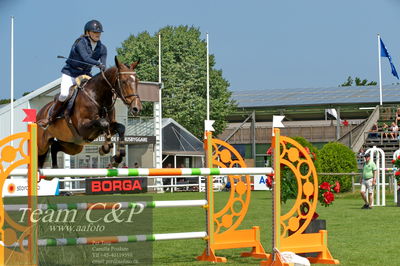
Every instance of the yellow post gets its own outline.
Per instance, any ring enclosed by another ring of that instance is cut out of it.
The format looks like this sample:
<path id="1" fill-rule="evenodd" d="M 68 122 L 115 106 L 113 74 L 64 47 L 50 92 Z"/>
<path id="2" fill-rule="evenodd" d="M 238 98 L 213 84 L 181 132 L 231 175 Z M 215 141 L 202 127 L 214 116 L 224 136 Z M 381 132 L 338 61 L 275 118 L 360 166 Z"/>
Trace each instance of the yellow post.
<path id="1" fill-rule="evenodd" d="M 274 240 L 273 244 L 274 248 L 280 250 L 280 242 L 281 226 L 280 222 L 281 210 L 281 188 L 280 165 L 280 128 L 274 128 L 274 185 L 273 189 L 274 195 L 274 213 L 273 230 L 274 234 L 273 238 Z M 275 250 L 274 252 L 276 257 Z"/>
<path id="2" fill-rule="evenodd" d="M 207 179 L 207 189 L 206 187 L 207 195 L 208 208 L 207 215 L 207 219 L 208 219 L 207 223 L 208 243 L 207 245 L 208 255 L 211 255 L 212 251 L 211 249 L 211 245 L 214 244 L 214 206 L 213 183 L 213 176 L 208 176 Z M 206 166 L 207 168 L 211 168 L 213 167 L 212 158 L 212 132 L 210 131 L 206 131 Z"/>
<path id="3" fill-rule="evenodd" d="M 28 245 L 28 249 L 30 254 L 31 261 L 31 265 L 38 265 L 38 245 L 37 247 L 38 240 L 38 236 L 37 223 L 31 221 L 31 212 L 37 209 L 37 198 L 38 194 L 37 190 L 38 176 L 38 170 L 37 168 L 38 164 L 37 160 L 38 156 L 37 149 L 37 125 L 34 123 L 28 123 L 28 129 L 30 136 L 28 143 L 29 166 L 28 167 L 28 206 L 29 210 L 28 223 L 28 227 L 30 230 Z"/>

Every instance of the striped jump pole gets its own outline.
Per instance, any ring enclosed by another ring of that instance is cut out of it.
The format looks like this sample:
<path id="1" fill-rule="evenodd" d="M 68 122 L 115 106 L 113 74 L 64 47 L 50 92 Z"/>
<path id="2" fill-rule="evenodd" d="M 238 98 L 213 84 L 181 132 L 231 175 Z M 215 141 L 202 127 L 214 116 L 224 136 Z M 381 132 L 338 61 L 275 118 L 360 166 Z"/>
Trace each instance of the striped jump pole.
<path id="1" fill-rule="evenodd" d="M 69 238 L 60 238 L 38 239 L 38 246 L 64 246 L 81 245 L 110 244 L 121 243 L 144 242 L 152 241 L 171 240 L 196 239 L 202 239 L 208 236 L 206 232 L 185 232 L 183 233 L 172 233 L 158 234 L 136 235 L 115 236 L 93 237 Z M 15 243 L 13 244 L 6 247 L 19 247 L 19 243 Z M 28 241 L 23 239 L 23 246 L 28 246 Z"/>
<path id="2" fill-rule="evenodd" d="M 65 177 L 116 177 L 159 176 L 180 176 L 184 175 L 191 176 L 225 175 L 267 175 L 273 173 L 273 169 L 269 167 L 255 167 L 253 168 L 165 168 L 161 169 L 155 168 L 129 168 L 107 169 L 100 168 L 86 169 L 39 169 L 39 175 L 46 178 Z M 27 169 L 17 169 L 12 171 L 10 175 L 14 176 L 19 175 L 23 176 L 27 174 Z"/>
<path id="3" fill-rule="evenodd" d="M 93 203 L 80 203 L 58 204 L 38 204 L 36 208 L 44 211 L 47 210 L 96 210 L 119 209 L 133 209 L 137 207 L 148 208 L 154 208 L 177 207 L 198 207 L 196 206 L 204 207 L 208 204 L 206 200 L 177 200 L 175 201 L 152 201 L 144 202 L 146 201 L 136 202 L 115 202 Z M 4 209 L 7 211 L 18 211 L 23 210 L 28 208 L 28 205 L 20 204 L 15 205 L 4 205 Z"/>

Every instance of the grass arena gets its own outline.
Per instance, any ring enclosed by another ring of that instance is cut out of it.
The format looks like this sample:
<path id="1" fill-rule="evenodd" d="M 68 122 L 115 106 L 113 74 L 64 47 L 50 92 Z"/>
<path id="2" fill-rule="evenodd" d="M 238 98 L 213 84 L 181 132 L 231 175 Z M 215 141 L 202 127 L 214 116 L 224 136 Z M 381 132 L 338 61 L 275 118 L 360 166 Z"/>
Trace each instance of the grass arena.
<path id="1" fill-rule="evenodd" d="M 227 149 L 218 150 L 216 143 L 206 142 L 214 148 L 212 165 L 220 168 L 174 169 L 102 169 L 94 170 L 74 169 L 69 172 L 65 169 L 41 169 L 39 173 L 47 178 L 59 176 L 146 176 L 190 174 L 195 175 L 228 175 L 234 186 L 230 192 L 212 193 L 212 179 L 208 178 L 207 193 L 192 192 L 182 193 L 111 195 L 77 195 L 69 197 L 36 197 L 35 184 L 38 180 L 38 172 L 35 167 L 35 126 L 30 124 L 31 134 L 16 134 L 22 141 L 16 150 L 7 145 L 11 138 L 2 141 L 2 183 L 17 165 L 28 164 L 28 184 L 31 198 L 4 198 L 1 205 L 2 217 L 2 260 L 4 265 L 147 265 L 182 265 L 209 264 L 215 262 L 224 262 L 232 264 L 291 265 L 282 261 L 281 252 L 290 251 L 301 254 L 313 252 L 318 254 L 308 259 L 315 263 L 358 265 L 364 260 L 365 250 L 376 248 L 376 242 L 370 241 L 371 235 L 377 240 L 386 239 L 378 244 L 388 257 L 370 257 L 369 265 L 393 265 L 397 243 L 392 236 L 396 234 L 395 225 L 399 212 L 390 206 L 375 209 L 379 214 L 386 217 L 385 221 L 359 210 L 359 198 L 352 194 L 343 194 L 330 208 L 318 208 L 318 214 L 328 222 L 329 236 L 326 230 L 307 234 L 303 233 L 316 210 L 318 187 L 317 175 L 307 156 L 303 159 L 298 156 L 300 152 L 306 153 L 304 149 L 289 138 L 280 137 L 279 130 L 275 131 L 274 169 L 279 169 L 280 164 L 290 165 L 298 178 L 298 198 L 280 205 L 279 170 L 275 170 L 274 194 L 270 191 L 252 191 L 248 175 L 260 173 L 271 174 L 272 168 L 223 168 L 222 163 L 226 166 L 234 162 L 240 165 L 240 158 L 233 157 L 234 151 Z M 22 154 L 23 159 L 13 161 L 25 142 L 28 144 L 28 155 Z M 305 204 L 308 209 L 308 213 L 300 213 L 299 208 Z M 363 246 L 363 252 L 354 252 L 356 246 Z M 134 216 L 139 207 L 143 216 Z M 303 164 L 308 164 L 305 172 L 301 170 Z M 372 223 L 375 229 L 369 234 L 370 228 Z M 391 221 L 390 227 L 386 221 Z"/>

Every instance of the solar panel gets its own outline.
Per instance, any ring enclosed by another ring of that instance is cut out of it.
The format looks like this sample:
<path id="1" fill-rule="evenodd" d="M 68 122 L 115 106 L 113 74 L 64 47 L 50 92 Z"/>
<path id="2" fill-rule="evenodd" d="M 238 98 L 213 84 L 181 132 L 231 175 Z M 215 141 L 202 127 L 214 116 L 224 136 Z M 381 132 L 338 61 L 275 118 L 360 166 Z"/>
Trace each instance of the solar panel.
<path id="1" fill-rule="evenodd" d="M 378 104 L 380 100 L 379 97 L 379 86 L 349 86 L 345 87 L 315 88 L 272 89 L 232 91 L 232 98 L 238 103 L 238 107 L 261 107 L 284 106 L 313 105 L 325 104 L 368 103 Z M 382 91 L 384 103 L 396 103 L 400 102 L 400 86 L 398 83 L 393 85 L 384 85 Z"/>

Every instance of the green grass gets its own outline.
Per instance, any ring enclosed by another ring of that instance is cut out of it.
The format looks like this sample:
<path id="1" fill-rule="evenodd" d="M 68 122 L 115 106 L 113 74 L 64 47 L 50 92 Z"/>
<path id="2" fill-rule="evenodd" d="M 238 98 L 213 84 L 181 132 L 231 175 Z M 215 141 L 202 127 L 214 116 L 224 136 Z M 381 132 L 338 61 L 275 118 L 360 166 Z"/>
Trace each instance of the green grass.
<path id="1" fill-rule="evenodd" d="M 326 208 L 319 205 L 317 211 L 321 218 L 327 220 L 328 240 L 328 246 L 334 258 L 340 260 L 342 265 L 400 265 L 399 251 L 400 245 L 399 235 L 400 221 L 400 208 L 395 207 L 392 196 L 387 194 L 387 207 L 376 207 L 371 210 L 360 210 L 363 203 L 358 193 L 356 194 L 342 194 L 337 197 L 332 206 Z M 198 206 L 189 208 L 162 208 L 153 210 L 153 233 L 165 233 L 195 231 L 205 231 L 205 221 L 204 210 Z M 203 252 L 205 245 L 204 240 L 180 240 L 176 241 L 163 241 L 153 242 L 153 265 L 210 265 L 210 263 L 195 261 L 195 257 Z M 271 205 L 271 193 L 258 191 L 252 193 L 252 199 L 248 213 L 240 228 L 247 229 L 254 225 L 259 225 L 261 229 L 261 239 L 264 247 L 269 253 L 271 249 L 271 218 L 272 214 Z M 48 247 L 41 250 L 41 256 L 48 255 L 48 263 L 42 265 L 66 265 L 59 262 L 69 257 L 88 255 L 91 247 L 86 250 L 82 247 Z M 218 255 L 227 257 L 229 265 L 258 265 L 260 260 L 249 258 L 241 258 L 240 254 L 244 249 L 217 251 Z M 132 200 L 132 196 L 103 196 L 99 199 L 93 196 L 53 197 L 52 202 L 104 201 Z M 175 193 L 151 194 L 152 200 L 168 200 L 201 199 L 205 194 L 194 192 L 186 193 Z M 217 211 L 224 206 L 230 193 L 221 192 L 215 194 Z M 116 234 L 130 234 L 132 231 L 128 224 L 120 224 L 113 228 Z M 284 209 L 291 208 L 292 201 L 288 201 Z M 48 236 L 49 232 L 41 231 L 40 237 Z M 40 200 L 50 200 L 42 198 Z M 57 258 L 55 262 L 51 260 Z M 124 244 L 128 246 L 133 244 Z"/>
<path id="2" fill-rule="evenodd" d="M 399 232 L 400 224 L 400 208 L 395 207 L 392 196 L 387 195 L 387 207 L 376 207 L 371 210 L 364 210 L 360 209 L 363 204 L 361 198 L 358 194 L 345 194 L 339 195 L 332 206 L 326 208 L 319 205 L 317 211 L 321 219 L 327 220 L 328 240 L 328 246 L 334 258 L 340 260 L 342 265 L 400 265 L 400 259 L 398 255 L 400 246 Z M 244 229 L 249 228 L 253 225 L 259 225 L 261 229 L 261 239 L 264 247 L 267 251 L 271 252 L 271 218 L 272 214 L 271 207 L 271 192 L 254 192 L 249 210 L 245 220 L 240 228 Z M 155 243 L 154 261 L 155 265 L 184 265 L 193 264 L 192 258 L 199 254 L 204 248 L 198 240 L 175 242 L 173 245 L 163 242 Z M 248 258 L 243 258 L 239 256 L 241 250 L 218 251 L 218 255 L 227 257 L 230 265 L 240 264 L 257 265 L 259 260 Z M 174 211 L 183 230 L 193 230 L 193 226 L 199 223 L 191 218 L 199 218 L 186 211 L 185 216 L 178 210 Z M 155 195 L 155 199 L 187 199 L 196 198 L 197 193 L 177 193 L 173 194 Z M 154 227 L 156 232 L 158 225 L 163 229 L 172 228 L 173 224 L 165 225 L 161 218 L 168 216 L 168 211 L 162 213 L 156 213 Z M 227 193 L 216 193 L 216 200 L 219 204 L 224 203 Z M 288 201 L 285 207 L 290 208 L 293 201 Z"/>

